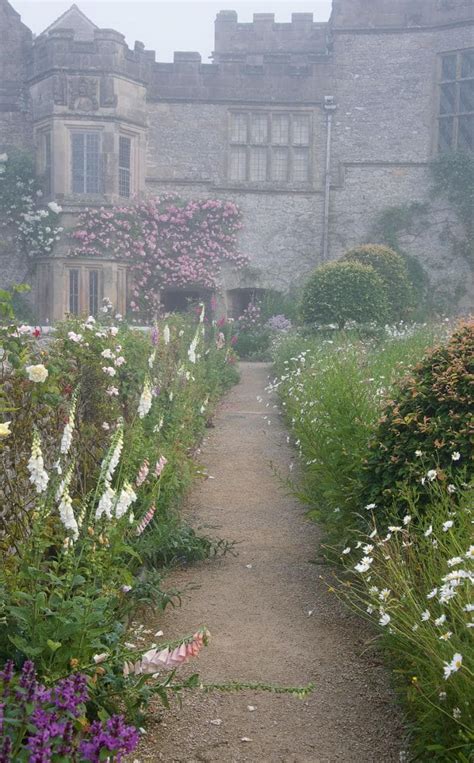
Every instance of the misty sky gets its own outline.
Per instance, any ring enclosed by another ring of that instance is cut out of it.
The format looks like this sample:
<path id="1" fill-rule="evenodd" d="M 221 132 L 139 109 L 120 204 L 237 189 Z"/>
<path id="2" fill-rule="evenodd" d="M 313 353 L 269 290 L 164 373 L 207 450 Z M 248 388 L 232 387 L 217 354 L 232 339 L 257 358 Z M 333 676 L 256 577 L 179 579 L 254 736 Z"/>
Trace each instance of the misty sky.
<path id="1" fill-rule="evenodd" d="M 253 12 L 274 12 L 277 21 L 290 22 L 292 12 L 313 12 L 315 21 L 328 21 L 332 0 L 316 0 L 312 2 L 299 0 L 273 0 L 252 2 L 248 0 L 222 0 L 218 2 L 208 2 L 201 0 L 133 0 L 118 2 L 114 0 L 76 0 L 76 5 L 100 27 L 112 28 L 126 35 L 128 44 L 132 46 L 136 39 L 144 42 L 147 48 L 156 50 L 158 61 L 171 61 L 175 50 L 200 51 L 205 62 L 213 50 L 214 20 L 218 11 L 224 9 L 236 9 L 240 21 L 251 21 Z M 60 15 L 71 6 L 73 0 L 9 0 L 14 8 L 21 14 L 23 22 L 36 34 L 41 32 Z"/>

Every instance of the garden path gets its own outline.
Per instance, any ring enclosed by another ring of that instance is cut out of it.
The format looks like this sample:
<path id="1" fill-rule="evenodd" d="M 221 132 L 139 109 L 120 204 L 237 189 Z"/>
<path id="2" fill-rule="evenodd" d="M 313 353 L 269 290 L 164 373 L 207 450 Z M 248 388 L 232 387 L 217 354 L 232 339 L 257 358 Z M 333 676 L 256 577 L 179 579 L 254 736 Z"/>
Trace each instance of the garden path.
<path id="1" fill-rule="evenodd" d="M 285 494 L 272 470 L 271 462 L 285 475 L 295 454 L 287 443 L 287 433 L 276 409 L 257 402 L 257 396 L 264 396 L 270 366 L 260 363 L 241 363 L 242 382 L 226 397 L 203 445 L 201 457 L 210 478 L 195 486 L 185 510 L 191 522 L 211 534 L 238 541 L 237 554 L 174 572 L 167 582 L 169 587 L 193 586 L 180 609 L 171 610 L 146 627 L 163 627 L 166 638 L 178 637 L 205 623 L 212 635 L 210 645 L 188 669 L 198 670 L 204 682 L 243 681 L 294 685 L 315 684 L 315 691 L 304 700 L 288 695 L 276 695 L 252 692 L 205 694 L 196 691 L 185 696 L 183 708 L 164 713 L 163 723 L 154 722 L 135 757 L 142 761 L 266 761 L 290 763 L 377 762 L 398 761 L 403 742 L 402 724 L 379 656 L 368 646 L 372 634 L 330 594 L 322 577 L 330 578 L 330 571 L 318 558 L 319 529 L 305 518 L 303 506 Z"/>

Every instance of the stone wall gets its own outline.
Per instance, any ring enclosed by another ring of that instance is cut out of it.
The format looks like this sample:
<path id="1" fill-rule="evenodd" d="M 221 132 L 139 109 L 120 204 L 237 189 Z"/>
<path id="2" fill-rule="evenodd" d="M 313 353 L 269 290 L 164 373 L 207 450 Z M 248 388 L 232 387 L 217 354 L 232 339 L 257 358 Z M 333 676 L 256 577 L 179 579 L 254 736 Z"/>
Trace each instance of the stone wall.
<path id="1" fill-rule="evenodd" d="M 0 0 L 0 153 L 8 146 L 27 147 L 32 147 L 32 124 L 29 106 L 29 92 L 26 86 L 27 70 L 27 64 L 30 54 L 32 35 L 29 29 L 22 23 L 19 15 L 6 0 Z"/>

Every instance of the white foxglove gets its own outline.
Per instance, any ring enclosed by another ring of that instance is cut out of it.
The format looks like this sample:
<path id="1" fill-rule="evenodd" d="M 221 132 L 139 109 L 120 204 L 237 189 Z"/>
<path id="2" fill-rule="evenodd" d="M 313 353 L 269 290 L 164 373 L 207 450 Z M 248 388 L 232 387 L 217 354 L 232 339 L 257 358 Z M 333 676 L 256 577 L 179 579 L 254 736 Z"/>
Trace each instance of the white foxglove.
<path id="1" fill-rule="evenodd" d="M 121 492 L 116 505 L 115 510 L 115 515 L 117 519 L 122 518 L 127 512 L 132 503 L 137 500 L 137 496 L 129 482 L 125 482 L 124 486 Z"/>
<path id="2" fill-rule="evenodd" d="M 140 399 L 138 409 L 138 416 L 142 419 L 147 415 L 151 408 L 153 398 L 150 383 L 148 379 L 146 379 L 142 393 Z"/>
<path id="3" fill-rule="evenodd" d="M 33 436 L 33 441 L 31 455 L 28 464 L 28 470 L 30 474 L 30 481 L 35 487 L 38 494 L 43 493 L 46 489 L 49 481 L 49 477 L 44 467 L 44 463 L 41 448 L 40 438 L 36 430 Z"/>
<path id="4" fill-rule="evenodd" d="M 108 485 L 100 500 L 96 510 L 95 519 L 99 520 L 104 513 L 108 519 L 112 519 L 112 510 L 114 502 L 116 498 L 116 491 Z"/>

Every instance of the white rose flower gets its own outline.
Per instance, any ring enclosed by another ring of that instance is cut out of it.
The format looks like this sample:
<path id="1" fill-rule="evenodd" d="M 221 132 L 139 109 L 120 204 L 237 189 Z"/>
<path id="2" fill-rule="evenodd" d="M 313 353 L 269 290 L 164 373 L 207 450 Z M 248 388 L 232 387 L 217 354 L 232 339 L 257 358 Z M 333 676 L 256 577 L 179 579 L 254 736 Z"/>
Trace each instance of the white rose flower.
<path id="1" fill-rule="evenodd" d="M 41 364 L 31 365 L 26 367 L 26 372 L 28 376 L 29 380 L 35 383 L 43 383 L 47 378 L 49 373 L 45 366 Z"/>

